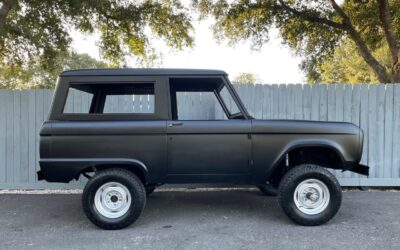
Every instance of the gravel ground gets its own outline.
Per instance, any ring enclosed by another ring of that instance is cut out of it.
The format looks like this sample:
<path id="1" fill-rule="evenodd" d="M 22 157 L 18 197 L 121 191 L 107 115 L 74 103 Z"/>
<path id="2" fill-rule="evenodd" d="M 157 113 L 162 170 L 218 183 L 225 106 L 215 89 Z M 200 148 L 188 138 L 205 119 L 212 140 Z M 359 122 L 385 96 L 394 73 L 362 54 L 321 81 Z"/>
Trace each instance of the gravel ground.
<path id="1" fill-rule="evenodd" d="M 162 190 L 151 195 L 148 199 L 144 212 L 137 222 L 128 228 L 117 231 L 104 231 L 93 226 L 85 217 L 81 209 L 80 194 L 11 194 L 6 192 L 0 195 L 0 249 L 163 249 L 367 249 L 400 249 L 400 192 L 364 191 L 350 191 L 344 193 L 342 207 L 336 217 L 327 224 L 319 227 L 304 227 L 293 224 L 283 213 L 279 207 L 275 198 L 262 196 L 256 189 L 208 189 L 186 191 Z"/>

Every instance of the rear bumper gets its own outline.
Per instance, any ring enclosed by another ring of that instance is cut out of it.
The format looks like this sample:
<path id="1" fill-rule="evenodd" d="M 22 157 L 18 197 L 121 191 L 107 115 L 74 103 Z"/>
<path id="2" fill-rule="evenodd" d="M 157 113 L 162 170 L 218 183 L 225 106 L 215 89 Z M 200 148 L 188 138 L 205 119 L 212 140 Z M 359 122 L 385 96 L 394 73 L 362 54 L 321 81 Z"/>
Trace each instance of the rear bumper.
<path id="1" fill-rule="evenodd" d="M 40 170 L 41 171 L 37 171 L 37 177 L 39 181 L 44 180 L 44 175 L 42 171 Z"/>

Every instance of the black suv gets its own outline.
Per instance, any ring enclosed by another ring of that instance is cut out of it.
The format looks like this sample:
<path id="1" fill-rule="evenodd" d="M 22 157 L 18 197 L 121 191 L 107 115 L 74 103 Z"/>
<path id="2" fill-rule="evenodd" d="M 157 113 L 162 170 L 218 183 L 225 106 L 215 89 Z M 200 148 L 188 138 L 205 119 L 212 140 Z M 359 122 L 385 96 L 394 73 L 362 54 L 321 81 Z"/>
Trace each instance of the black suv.
<path id="1" fill-rule="evenodd" d="M 88 218 L 99 227 L 106 229 L 124 228 L 134 222 L 140 215 L 145 205 L 146 198 L 157 186 L 167 183 L 226 183 L 256 185 L 266 194 L 272 195 L 277 194 L 282 209 L 295 222 L 302 225 L 320 225 L 330 220 L 337 212 L 341 204 L 341 188 L 336 178 L 327 169 L 347 170 L 368 176 L 368 167 L 359 164 L 362 155 L 363 133 L 358 127 L 350 123 L 280 120 L 258 120 L 250 116 L 231 84 L 225 72 L 214 70 L 164 69 L 97 69 L 65 71 L 60 75 L 50 113 L 40 132 L 40 169 L 37 178 L 52 182 L 66 183 L 83 175 L 89 179 L 84 189 L 82 197 L 83 208 Z M 193 102 L 200 97 L 202 101 Z"/>

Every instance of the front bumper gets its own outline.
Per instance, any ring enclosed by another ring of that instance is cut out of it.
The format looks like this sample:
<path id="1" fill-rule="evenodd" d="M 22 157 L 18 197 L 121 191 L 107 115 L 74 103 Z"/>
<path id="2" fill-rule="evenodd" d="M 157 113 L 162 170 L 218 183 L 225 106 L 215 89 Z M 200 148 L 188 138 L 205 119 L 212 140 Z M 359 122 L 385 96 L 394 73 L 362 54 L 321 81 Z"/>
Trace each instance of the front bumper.
<path id="1" fill-rule="evenodd" d="M 355 164 L 355 165 L 349 168 L 348 170 L 362 175 L 369 176 L 369 167 L 365 165 L 359 164 Z"/>

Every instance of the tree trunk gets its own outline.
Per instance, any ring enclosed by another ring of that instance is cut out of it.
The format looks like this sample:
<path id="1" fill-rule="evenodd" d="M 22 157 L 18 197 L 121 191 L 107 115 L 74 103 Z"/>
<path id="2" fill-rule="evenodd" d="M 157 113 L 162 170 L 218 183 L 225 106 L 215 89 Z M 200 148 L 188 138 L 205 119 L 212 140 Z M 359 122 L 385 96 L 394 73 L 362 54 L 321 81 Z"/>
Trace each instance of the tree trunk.
<path id="1" fill-rule="evenodd" d="M 399 59 L 400 55 L 399 52 L 399 48 L 395 37 L 392 31 L 392 18 L 391 16 L 389 4 L 387 0 L 379 0 L 378 2 L 380 18 L 385 36 L 387 42 L 390 50 L 393 65 L 392 66 L 392 71 L 393 77 L 392 75 L 393 82 L 400 82 L 400 64 Z"/>
<path id="2" fill-rule="evenodd" d="M 382 83 L 388 83 L 392 82 L 390 76 L 387 72 L 384 66 L 381 65 L 378 60 L 374 57 L 364 41 L 360 35 L 356 30 L 352 24 L 350 19 L 340 6 L 336 2 L 335 0 L 330 0 L 333 8 L 339 15 L 342 19 L 347 31 L 348 31 L 351 38 L 355 43 L 361 55 L 367 64 L 371 67 L 378 79 Z"/>
<path id="3" fill-rule="evenodd" d="M 358 50 L 365 61 L 372 69 L 380 82 L 383 83 L 392 83 L 391 78 L 388 74 L 384 66 L 381 65 L 374 57 L 367 46 L 366 45 L 357 31 L 351 26 L 352 27 L 349 27 L 348 31 L 352 39 L 356 44 Z"/>
<path id="4" fill-rule="evenodd" d="M 9 13 L 13 7 L 17 4 L 17 0 L 5 0 L 3 3 L 3 4 L 0 9 L 0 37 L 4 32 L 4 26 L 5 28 L 6 19 Z"/>

